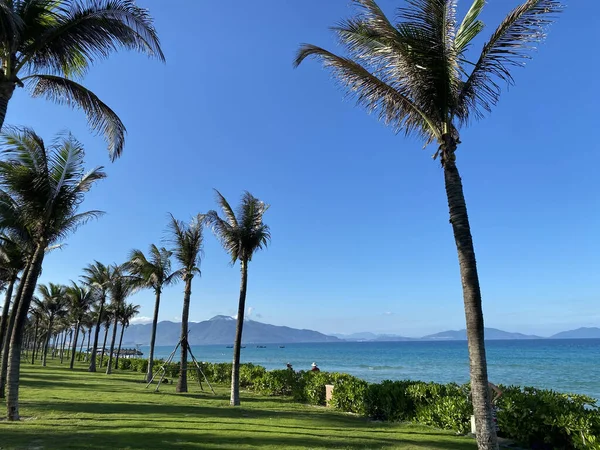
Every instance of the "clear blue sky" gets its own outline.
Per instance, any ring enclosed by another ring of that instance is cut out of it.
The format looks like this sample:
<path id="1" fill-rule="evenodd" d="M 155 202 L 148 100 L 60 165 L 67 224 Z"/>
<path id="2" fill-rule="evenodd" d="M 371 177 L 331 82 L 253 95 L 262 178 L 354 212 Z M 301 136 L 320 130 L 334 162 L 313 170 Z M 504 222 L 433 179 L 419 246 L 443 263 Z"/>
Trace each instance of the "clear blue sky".
<path id="1" fill-rule="evenodd" d="M 272 247 L 256 255 L 250 267 L 247 305 L 252 308 L 250 317 L 268 323 L 333 332 L 374 331 L 416 336 L 445 329 L 465 328 L 457 256 L 448 217 L 441 167 L 431 159 L 434 147 L 423 150 L 420 142 L 397 136 L 348 100 L 316 62 L 309 61 L 295 71 L 291 63 L 299 43 L 308 42 L 339 50 L 328 27 L 353 13 L 347 0 L 264 1 L 259 4 L 229 0 L 206 2 L 187 0 L 175 7 L 162 0 L 139 0 L 155 18 L 168 62 L 164 65 L 133 53 L 120 53 L 96 64 L 84 82 L 119 114 L 129 129 L 124 157 L 111 165 L 102 139 L 89 134 L 83 115 L 18 92 L 10 103 L 7 123 L 29 125 L 49 141 L 57 131 L 69 129 L 86 144 L 89 165 L 105 165 L 109 176 L 90 193 L 83 207 L 104 210 L 108 215 L 84 227 L 67 240 L 68 247 L 47 257 L 41 281 L 67 282 L 80 276 L 82 267 L 96 259 L 108 263 L 122 263 L 132 247 L 144 249 L 162 239 L 169 211 L 182 220 L 215 207 L 212 189 L 217 188 L 234 204 L 245 189 L 272 205 L 265 218 L 272 230 Z M 478 260 L 487 326 L 544 335 L 578 326 L 600 326 L 600 190 L 598 186 L 597 88 L 600 2 L 574 1 L 550 31 L 549 37 L 526 68 L 515 71 L 517 86 L 504 93 L 501 103 L 488 118 L 463 131 L 457 161 L 462 174 Z M 207 232 L 201 278 L 194 280 L 190 319 L 198 322 L 218 314 L 236 314 L 240 276 L 214 238 Z M 160 320 L 173 320 L 181 316 L 182 284 L 165 291 Z M 484 17 L 488 36 L 517 0 L 489 0 Z M 142 306 L 142 316 L 152 317 L 153 295 L 149 290 L 131 298 Z M 404 3 L 400 0 L 380 0 L 386 12 Z M 460 11 L 464 12 L 470 2 L 462 0 Z"/>

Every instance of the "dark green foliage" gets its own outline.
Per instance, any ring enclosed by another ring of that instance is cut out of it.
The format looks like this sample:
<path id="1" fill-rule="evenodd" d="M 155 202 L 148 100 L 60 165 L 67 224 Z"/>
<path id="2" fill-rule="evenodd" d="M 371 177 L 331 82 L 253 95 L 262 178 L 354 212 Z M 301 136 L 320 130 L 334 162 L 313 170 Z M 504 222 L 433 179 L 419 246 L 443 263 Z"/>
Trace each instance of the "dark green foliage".
<path id="1" fill-rule="evenodd" d="M 283 370 L 266 371 L 264 367 L 251 364 L 242 364 L 240 368 L 240 385 L 244 388 L 272 396 L 288 396 L 299 402 L 325 406 L 325 385 L 332 384 L 334 388 L 331 406 L 336 409 L 361 415 L 377 420 L 414 422 L 464 434 L 469 433 L 472 407 L 469 397 L 470 385 L 428 383 L 409 380 L 391 381 L 387 380 L 380 383 L 370 383 L 350 375 L 337 373 Z M 594 400 L 586 396 L 562 394 L 552 391 L 532 388 L 502 387 L 504 393 L 498 404 L 498 420 L 501 436 L 509 438 L 531 447 L 549 445 L 556 449 L 585 449 L 600 450 L 600 413 Z M 201 363 L 202 370 L 211 383 L 230 385 L 232 363 Z M 132 358 L 119 360 L 119 368 L 143 373 L 147 372 L 147 359 Z M 166 377 L 170 379 L 178 377 L 180 364 L 172 363 L 166 366 Z M 190 365 L 188 375 L 192 380 L 197 380 L 197 371 Z M 162 366 L 163 361 L 157 361 L 157 368 Z"/>

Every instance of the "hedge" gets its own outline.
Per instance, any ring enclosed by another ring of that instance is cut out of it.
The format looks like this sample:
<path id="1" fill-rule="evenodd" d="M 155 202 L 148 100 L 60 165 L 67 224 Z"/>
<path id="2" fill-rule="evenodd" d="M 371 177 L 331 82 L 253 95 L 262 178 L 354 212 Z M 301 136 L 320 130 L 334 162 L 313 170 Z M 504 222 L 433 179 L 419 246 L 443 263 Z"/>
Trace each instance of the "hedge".
<path id="1" fill-rule="evenodd" d="M 333 384 L 334 388 L 331 406 L 336 409 L 383 421 L 410 421 L 465 434 L 469 432 L 472 406 L 469 400 L 470 385 L 429 383 L 409 380 L 392 381 L 388 380 L 377 383 L 370 383 L 349 374 L 321 372 L 282 370 L 267 371 L 264 367 L 243 363 L 240 368 L 240 386 L 269 396 L 291 396 L 295 401 L 317 405 L 325 405 L 325 384 Z M 499 435 L 536 449 L 583 449 L 600 450 L 600 412 L 595 399 L 581 395 L 563 394 L 550 390 L 513 386 L 501 386 L 503 393 L 499 400 L 497 417 L 500 430 Z M 229 384 L 231 379 L 231 363 L 201 363 L 202 370 L 211 383 Z M 148 360 L 136 358 L 121 358 L 119 362 L 119 369 L 146 373 Z M 170 363 L 166 368 L 166 377 L 173 379 L 179 376 L 179 363 Z M 197 373 L 189 364 L 189 378 L 196 379 Z"/>

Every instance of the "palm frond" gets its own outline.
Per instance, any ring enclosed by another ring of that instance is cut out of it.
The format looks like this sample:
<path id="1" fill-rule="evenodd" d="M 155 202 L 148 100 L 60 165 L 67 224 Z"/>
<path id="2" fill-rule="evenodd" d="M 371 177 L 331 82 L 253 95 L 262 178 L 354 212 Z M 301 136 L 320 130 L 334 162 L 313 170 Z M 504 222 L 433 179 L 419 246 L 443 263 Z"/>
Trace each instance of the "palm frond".
<path id="1" fill-rule="evenodd" d="M 232 208 L 223 195 L 216 189 L 214 189 L 216 195 L 216 199 L 218 204 L 221 208 L 229 224 L 233 227 L 237 227 L 238 225 L 237 219 L 235 214 Z"/>
<path id="2" fill-rule="evenodd" d="M 534 49 L 536 44 L 544 40 L 546 27 L 554 21 L 555 15 L 563 9 L 559 1 L 555 0 L 529 0 L 516 8 L 507 16 L 484 46 L 480 56 L 471 73 L 462 88 L 459 96 L 456 114 L 457 118 L 463 123 L 467 122 L 472 113 L 477 118 L 482 117 L 485 112 L 489 112 L 499 99 L 501 89 L 496 80 L 503 81 L 509 85 L 514 83 L 510 68 L 516 66 L 523 66 L 525 60 L 530 58 L 530 52 Z"/>
<path id="3" fill-rule="evenodd" d="M 16 47 L 16 42 L 20 41 L 20 35 L 23 29 L 24 24 L 22 19 L 14 10 L 8 2 L 2 1 L 0 3 L 0 42 L 3 42 L 8 48 L 13 49 Z"/>
<path id="4" fill-rule="evenodd" d="M 469 10 L 465 16 L 456 33 L 456 36 L 454 44 L 457 53 L 460 54 L 465 51 L 465 50 L 471 42 L 484 28 L 484 23 L 480 20 L 478 18 L 487 0 L 474 0 Z"/>
<path id="5" fill-rule="evenodd" d="M 396 132 L 403 130 L 408 134 L 415 133 L 427 139 L 433 136 L 437 137 L 440 133 L 437 124 L 409 98 L 370 72 L 359 64 L 350 59 L 339 56 L 319 47 L 305 43 L 298 51 L 294 65 L 299 66 L 307 57 L 314 57 L 322 61 L 323 65 L 332 71 L 338 80 L 346 90 L 349 96 L 354 96 L 358 104 L 366 108 L 369 113 L 377 112 L 380 120 L 393 127 Z"/>
<path id="6" fill-rule="evenodd" d="M 178 220 L 171 214 L 167 229 L 167 240 L 171 245 L 172 254 L 179 263 L 185 272 L 184 276 L 193 276 L 194 273 L 199 273 L 199 268 L 203 251 L 203 237 L 202 228 L 205 220 L 203 215 L 199 214 L 193 218 L 188 225 Z"/>
<path id="7" fill-rule="evenodd" d="M 116 113 L 98 98 L 93 92 L 72 80 L 54 75 L 31 75 L 23 79 L 29 86 L 33 97 L 43 97 L 54 102 L 82 110 L 86 114 L 90 128 L 95 132 L 102 134 L 108 145 L 109 155 L 112 161 L 121 156 L 124 145 L 126 128 Z"/>
<path id="8" fill-rule="evenodd" d="M 241 253 L 240 241 L 239 236 L 239 226 L 232 226 L 228 221 L 221 219 L 216 211 L 212 210 L 205 214 L 205 223 L 211 230 L 220 242 L 225 250 L 231 256 L 231 264 L 234 264 L 238 260 Z"/>

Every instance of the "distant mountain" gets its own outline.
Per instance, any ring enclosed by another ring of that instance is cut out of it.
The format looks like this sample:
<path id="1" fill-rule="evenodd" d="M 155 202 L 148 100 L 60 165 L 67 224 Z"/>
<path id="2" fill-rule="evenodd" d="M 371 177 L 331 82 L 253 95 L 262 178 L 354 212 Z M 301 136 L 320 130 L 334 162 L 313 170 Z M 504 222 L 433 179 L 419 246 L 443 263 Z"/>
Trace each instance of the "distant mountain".
<path id="1" fill-rule="evenodd" d="M 248 344 L 287 343 L 332 342 L 341 341 L 337 337 L 325 335 L 316 331 L 271 325 L 251 320 L 244 320 L 243 342 Z M 218 344 L 231 345 L 234 339 L 236 326 L 236 320 L 231 317 L 219 315 L 202 322 L 194 322 L 189 324 L 189 344 L 194 345 L 207 345 Z M 180 337 L 181 324 L 168 321 L 158 322 L 156 345 L 176 345 Z M 129 345 L 136 344 L 149 345 L 152 324 L 137 324 L 129 326 L 124 335 L 124 344 Z"/>
<path id="2" fill-rule="evenodd" d="M 485 328 L 485 336 L 486 340 L 513 340 L 536 339 L 543 339 L 542 337 L 517 333 L 508 332 L 493 328 Z M 460 330 L 450 330 L 422 337 L 421 340 L 444 340 L 448 341 L 453 340 L 466 340 L 467 338 L 466 329 Z"/>
<path id="3" fill-rule="evenodd" d="M 591 327 L 587 328 L 583 327 L 573 330 L 571 330 L 558 333 L 550 337 L 552 339 L 600 339 L 600 328 L 595 327 Z"/>
<path id="4" fill-rule="evenodd" d="M 346 341 L 355 342 L 373 342 L 371 341 L 380 342 L 403 341 L 411 341 L 416 339 L 410 338 L 398 335 L 386 334 L 377 334 L 370 332 L 357 332 L 359 333 L 347 334 L 349 335 L 341 334 L 333 334 L 333 336 L 337 337 Z"/>

